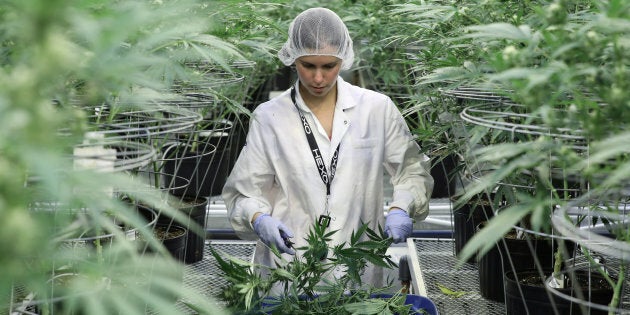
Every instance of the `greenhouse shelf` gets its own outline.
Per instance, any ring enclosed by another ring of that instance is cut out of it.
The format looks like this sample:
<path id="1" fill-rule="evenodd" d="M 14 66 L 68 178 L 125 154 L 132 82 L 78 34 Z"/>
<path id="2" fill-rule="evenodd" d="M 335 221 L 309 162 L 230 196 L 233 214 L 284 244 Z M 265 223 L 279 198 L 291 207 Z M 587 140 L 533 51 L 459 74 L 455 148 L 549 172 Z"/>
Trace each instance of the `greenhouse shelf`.
<path id="1" fill-rule="evenodd" d="M 465 263 L 460 269 L 456 268 L 457 260 L 454 254 L 454 239 L 422 238 L 410 238 L 407 243 L 411 264 L 411 269 L 413 277 L 412 283 L 414 292 L 427 297 L 433 301 L 437 307 L 440 314 L 459 315 L 475 314 L 484 315 L 505 314 L 505 308 L 504 304 L 485 299 L 480 295 L 478 270 L 475 264 Z M 443 293 L 440 286 L 444 289 L 463 293 L 457 297 Z"/>

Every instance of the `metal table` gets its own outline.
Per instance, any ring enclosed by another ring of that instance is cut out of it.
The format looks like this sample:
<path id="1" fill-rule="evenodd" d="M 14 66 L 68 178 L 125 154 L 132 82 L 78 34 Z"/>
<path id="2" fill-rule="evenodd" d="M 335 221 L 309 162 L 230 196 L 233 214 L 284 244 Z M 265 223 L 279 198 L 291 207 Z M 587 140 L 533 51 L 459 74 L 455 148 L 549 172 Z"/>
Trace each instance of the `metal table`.
<path id="1" fill-rule="evenodd" d="M 456 269 L 457 261 L 454 254 L 454 244 L 452 239 L 427 238 L 409 238 L 406 252 L 409 257 L 409 261 L 412 274 L 413 293 L 425 296 L 432 300 L 438 308 L 439 313 L 443 315 L 496 314 L 505 314 L 505 308 L 503 304 L 488 300 L 482 297 L 479 292 L 478 270 L 475 264 L 464 264 L 461 269 Z M 205 248 L 203 260 L 186 266 L 184 281 L 186 285 L 209 296 L 215 296 L 220 292 L 220 288 L 228 283 L 221 277 L 222 273 L 216 266 L 208 248 Z M 255 250 L 255 242 L 233 241 L 207 241 L 206 246 L 212 246 L 225 254 L 248 261 L 252 261 Z M 453 297 L 442 292 L 439 286 L 440 285 L 455 291 L 462 291 L 467 292 L 460 297 Z"/>
<path id="2" fill-rule="evenodd" d="M 410 238 L 407 242 L 410 260 L 410 266 L 413 277 L 412 282 L 414 292 L 419 295 L 426 296 L 434 302 L 440 314 L 450 315 L 489 314 L 487 315 L 505 314 L 505 304 L 485 299 L 480 294 L 478 269 L 475 264 L 465 263 L 460 269 L 456 268 L 457 260 L 454 254 L 454 239 L 420 238 Z M 443 293 L 439 286 L 455 291 L 461 291 L 466 293 L 458 297 Z"/>
<path id="3" fill-rule="evenodd" d="M 225 254 L 224 258 L 233 257 L 241 259 L 249 262 L 253 262 L 256 242 L 246 241 L 221 241 L 215 240 L 213 241 L 207 240 L 204 249 L 204 256 L 201 261 L 191 264 L 186 265 L 184 272 L 184 285 L 206 296 L 215 298 L 220 306 L 221 302 L 216 298 L 221 291 L 221 288 L 229 283 L 223 278 L 223 272 L 218 268 L 209 248 L 211 246 L 219 252 Z M 181 303 L 177 307 L 182 310 L 182 314 L 198 314 Z"/>

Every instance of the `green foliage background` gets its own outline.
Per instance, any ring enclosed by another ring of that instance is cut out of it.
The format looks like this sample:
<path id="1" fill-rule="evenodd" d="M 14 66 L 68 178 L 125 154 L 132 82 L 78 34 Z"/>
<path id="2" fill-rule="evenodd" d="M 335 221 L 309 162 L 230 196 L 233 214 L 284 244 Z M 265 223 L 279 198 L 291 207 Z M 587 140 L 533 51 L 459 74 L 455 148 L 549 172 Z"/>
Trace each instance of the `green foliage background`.
<path id="1" fill-rule="evenodd" d="M 630 4 L 623 0 L 456 1 L 452 0 L 324 1 L 269 1 L 11 0 L 0 0 L 0 254 L 0 305 L 8 305 L 17 286 L 42 298 L 50 292 L 47 283 L 53 270 L 76 270 L 88 276 L 73 285 L 74 292 L 99 292 L 75 297 L 68 305 L 96 314 L 144 314 L 147 307 L 173 314 L 180 312 L 168 300 L 185 293 L 203 311 L 217 315 L 221 311 L 206 299 L 180 287 L 181 266 L 164 254 L 140 256 L 130 242 L 120 241 L 100 251 L 70 251 L 62 249 L 63 239 L 47 217 L 33 210 L 53 204 L 62 209 L 94 209 L 94 217 L 105 230 L 102 214 L 104 210 L 122 215 L 148 235 L 141 219 L 129 214 L 127 205 L 101 192 L 109 186 L 169 211 L 158 191 L 139 193 L 135 182 L 123 174 L 74 170 L 71 157 L 73 147 L 83 142 L 85 133 L 96 128 L 84 106 L 99 104 L 147 104 L 137 90 L 160 93 L 176 80 L 188 80 L 194 76 L 181 65 L 186 60 L 204 60 L 230 71 L 232 61 L 245 59 L 257 62 L 253 86 L 263 85 L 281 67 L 274 54 L 284 41 L 289 22 L 304 8 L 323 5 L 337 11 L 349 28 L 357 50 L 355 69 L 359 83 L 394 96 L 418 140 L 435 161 L 454 153 L 463 164 L 462 174 L 491 165 L 497 166 L 477 179 L 468 181 L 463 200 L 497 189 L 497 182 L 527 182 L 529 191 L 502 191 L 518 201 L 465 248 L 462 259 L 479 253 L 503 234 L 504 229 L 526 219 L 531 227 L 545 231 L 551 229 L 550 208 L 566 206 L 568 198 L 551 181 L 579 178 L 584 201 L 603 196 L 615 202 L 626 199 L 628 183 L 630 85 Z M 532 117 L 523 123 L 535 124 L 553 131 L 569 129 L 583 137 L 586 150 L 575 150 L 575 145 L 542 135 L 514 139 L 510 134 L 469 127 L 459 115 L 471 103 L 459 102 L 443 93 L 466 84 L 493 90 L 520 106 L 504 108 Z M 627 231 L 615 231 L 621 241 L 627 242 Z M 144 277 L 143 266 L 150 266 L 151 277 Z M 246 112 L 241 106 L 220 109 Z M 61 215 L 55 222 L 71 222 Z M 159 288 L 154 295 L 148 287 Z"/>

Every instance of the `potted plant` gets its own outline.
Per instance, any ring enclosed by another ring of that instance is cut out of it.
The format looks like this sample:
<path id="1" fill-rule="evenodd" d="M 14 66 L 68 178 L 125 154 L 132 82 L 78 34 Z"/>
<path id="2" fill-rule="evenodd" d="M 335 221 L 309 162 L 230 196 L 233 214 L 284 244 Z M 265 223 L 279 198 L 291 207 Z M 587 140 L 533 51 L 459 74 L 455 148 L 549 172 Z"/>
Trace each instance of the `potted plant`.
<path id="1" fill-rule="evenodd" d="M 172 224 L 166 224 L 162 223 L 157 225 L 153 228 L 153 232 L 157 240 L 159 240 L 166 248 L 169 253 L 176 259 L 180 261 L 186 261 L 187 247 L 187 241 L 188 229 L 184 226 Z"/>
<path id="2" fill-rule="evenodd" d="M 480 193 L 477 197 L 472 198 L 464 203 L 460 203 L 456 196 L 452 198 L 454 206 L 453 213 L 453 234 L 455 255 L 459 254 L 468 241 L 476 232 L 481 224 L 489 220 L 494 214 L 495 209 L 494 205 L 498 204 L 499 208 L 504 206 L 504 202 L 496 201 L 496 194 L 490 194 Z M 471 258 L 466 262 L 473 263 L 475 259 Z"/>
<path id="3" fill-rule="evenodd" d="M 386 238 L 382 231 L 376 232 L 364 225 L 354 233 L 348 243 L 332 246 L 328 245 L 329 237 L 336 231 L 326 231 L 325 227 L 314 224 L 306 238 L 308 245 L 303 248 L 298 248 L 300 254 L 290 261 L 284 261 L 279 253 L 275 251 L 279 261 L 278 267 L 255 265 L 233 258 L 225 260 L 214 249 L 212 253 L 228 282 L 220 297 L 225 301 L 230 309 L 238 311 L 263 312 L 271 314 L 284 314 L 309 310 L 321 313 L 353 313 L 361 309 L 365 314 L 376 314 L 382 312 L 415 313 L 424 311 L 429 314 L 436 314 L 435 306 L 430 300 L 416 295 L 414 302 L 412 296 L 399 293 L 392 295 L 384 294 L 386 288 L 374 288 L 361 283 L 361 274 L 368 264 L 386 268 L 397 266 L 385 253 L 392 240 Z M 278 289 L 281 293 L 271 293 Z M 340 275 L 332 275 L 342 271 Z"/>
<path id="4" fill-rule="evenodd" d="M 568 299 L 563 299 L 550 295 L 546 286 L 547 276 L 550 272 L 548 269 L 542 273 L 537 269 L 528 269 L 530 270 L 508 271 L 505 276 L 505 299 L 506 311 L 510 314 L 528 314 L 534 311 L 538 314 L 555 314 L 559 312 L 565 314 L 609 314 L 608 310 L 603 310 L 590 307 L 587 303 L 606 307 L 613 297 L 613 288 L 600 273 L 592 273 L 587 270 L 572 271 L 573 276 L 565 279 L 560 289 L 553 289 L 566 296 L 581 299 L 584 303 L 573 303 Z"/>
<path id="5" fill-rule="evenodd" d="M 4 269 L 0 278 L 0 304 L 12 311 L 18 301 L 11 300 L 13 288 L 20 288 L 36 297 L 32 301 L 43 301 L 50 289 L 48 282 L 51 270 L 61 266 L 72 266 L 72 272 L 81 274 L 86 281 L 72 281 L 63 308 L 66 312 L 144 314 L 148 308 L 176 315 L 178 309 L 167 295 L 186 293 L 193 303 L 209 314 L 222 314 L 221 310 L 200 294 L 186 289 L 178 276 L 183 267 L 160 251 L 153 255 L 139 255 L 132 241 L 111 220 L 92 220 L 105 231 L 115 234 L 115 240 L 99 253 L 88 247 L 78 255 L 70 255 L 63 248 L 63 238 L 55 238 L 49 222 L 36 214 L 34 209 L 43 202 L 49 202 L 59 209 L 86 209 L 92 218 L 99 219 L 106 209 L 140 231 L 153 245 L 157 242 L 143 219 L 133 214 L 133 208 L 120 201 L 119 195 L 127 194 L 144 203 L 155 205 L 164 212 L 175 211 L 162 202 L 162 195 L 153 189 L 141 190 L 128 171 L 142 167 L 146 161 L 123 150 L 117 151 L 113 172 L 73 167 L 73 149 L 83 143 L 86 132 L 101 131 L 110 135 L 121 134 L 113 131 L 116 125 L 96 125 L 91 119 L 102 109 L 121 102 L 136 104 L 144 109 L 144 117 L 150 116 L 153 108 L 145 101 L 151 97 L 132 92 L 139 87 L 161 92 L 180 72 L 178 53 L 184 54 L 185 46 L 189 44 L 210 59 L 228 45 L 219 39 L 200 36 L 208 30 L 207 17 L 198 4 L 191 1 L 179 1 L 175 3 L 90 1 L 8 1 L 0 14 L 2 72 L 0 94 L 3 100 L 1 120 L 6 129 L 0 142 L 2 173 L 2 223 L 1 262 Z M 94 295 L 73 294 L 96 288 L 104 277 L 112 283 Z M 133 147 L 135 142 L 126 137 L 123 146 Z M 136 128 L 137 133 L 151 134 L 149 128 Z M 151 270 L 141 273 L 137 271 L 148 266 Z M 67 224 L 82 224 L 68 219 Z"/>
<path id="6" fill-rule="evenodd" d="M 514 23 L 508 19 L 499 23 L 471 26 L 454 41 L 459 43 L 471 41 L 486 50 L 481 53 L 483 64 L 466 64 L 448 69 L 437 69 L 430 80 L 446 77 L 447 72 L 454 77 L 474 74 L 479 81 L 502 86 L 506 96 L 522 108 L 517 112 L 504 112 L 505 106 L 492 112 L 497 115 L 490 122 L 495 126 L 502 124 L 511 126 L 503 131 L 519 134 L 529 133 L 526 138 L 494 143 L 482 148 L 474 148 L 476 160 L 499 167 L 491 168 L 470 185 L 472 191 L 491 189 L 498 181 L 524 174 L 533 175 L 536 180 L 528 190 L 519 190 L 518 202 L 500 212 L 490 220 L 487 233 L 477 234 L 478 239 L 470 241 L 462 257 L 469 257 L 490 248 L 488 244 L 524 218 L 528 218 L 528 224 L 535 232 L 552 233 L 551 216 L 553 208 L 564 208 L 571 200 L 585 194 L 591 197 L 605 192 L 616 191 L 622 199 L 627 182 L 624 175 L 617 173 L 614 179 L 603 179 L 627 165 L 627 160 L 621 152 L 628 147 L 613 140 L 625 135 L 626 121 L 617 111 L 622 104 L 618 98 L 624 93 L 614 87 L 620 87 L 619 75 L 624 76 L 626 72 L 615 67 L 622 60 L 627 60 L 627 56 L 604 57 L 608 54 L 593 47 L 614 46 L 618 39 L 618 30 L 602 24 L 610 19 L 624 21 L 628 18 L 626 8 L 608 4 L 587 3 L 573 7 L 562 1 L 554 1 Z M 474 73 L 471 69 L 484 65 L 485 71 Z M 577 246 L 589 243 L 585 238 L 577 239 Z M 467 115 L 468 119 L 478 119 L 481 115 Z M 608 124 L 619 126 L 612 129 L 603 127 Z M 515 123 L 512 119 L 519 115 L 519 122 Z M 600 271 L 588 269 L 592 275 Z"/>

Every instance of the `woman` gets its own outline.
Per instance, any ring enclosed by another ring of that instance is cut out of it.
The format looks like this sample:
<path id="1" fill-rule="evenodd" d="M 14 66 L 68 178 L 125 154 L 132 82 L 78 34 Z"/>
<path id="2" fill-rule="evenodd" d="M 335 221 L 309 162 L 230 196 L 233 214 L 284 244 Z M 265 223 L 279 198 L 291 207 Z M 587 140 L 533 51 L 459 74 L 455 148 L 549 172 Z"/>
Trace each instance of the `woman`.
<path id="1" fill-rule="evenodd" d="M 295 65 L 299 79 L 292 88 L 275 98 L 262 104 L 254 111 L 246 143 L 223 190 L 223 197 L 227 207 L 230 221 L 236 232 L 243 239 L 260 239 L 256 249 L 255 262 L 270 265 L 274 259 L 268 247 L 274 246 L 288 258 L 295 253 L 294 249 L 304 245 L 308 230 L 316 221 L 338 231 L 334 234 L 331 246 L 349 241 L 351 233 L 357 230 L 365 221 L 374 231 L 385 222 L 385 232 L 396 242 L 402 242 L 411 234 L 413 222 L 411 218 L 422 219 L 426 218 L 433 181 L 428 171 L 429 159 L 421 153 L 399 111 L 388 96 L 348 84 L 339 75 L 340 70 L 351 68 L 354 57 L 352 43 L 346 26 L 334 12 L 324 8 L 312 8 L 300 13 L 290 25 L 288 39 L 278 54 L 284 65 Z M 383 167 L 389 172 L 394 189 L 392 200 L 386 220 L 383 211 Z M 381 283 L 376 273 L 365 280 L 377 285 Z M 293 249 L 290 242 L 295 242 Z"/>

